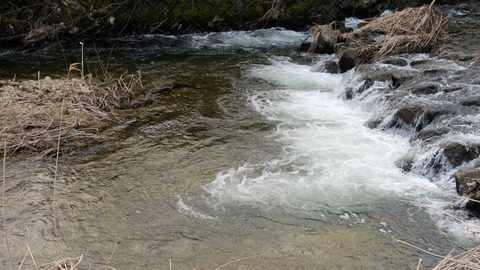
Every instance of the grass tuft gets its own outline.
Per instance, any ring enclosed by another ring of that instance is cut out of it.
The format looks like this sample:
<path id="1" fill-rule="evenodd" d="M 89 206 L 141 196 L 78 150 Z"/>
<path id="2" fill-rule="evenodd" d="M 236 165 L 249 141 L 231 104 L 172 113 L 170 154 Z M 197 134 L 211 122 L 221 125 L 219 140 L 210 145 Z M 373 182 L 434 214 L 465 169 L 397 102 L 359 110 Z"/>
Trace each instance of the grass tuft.
<path id="1" fill-rule="evenodd" d="M 71 72 L 80 71 L 78 67 L 79 63 L 75 63 L 69 66 L 67 79 L 51 79 L 47 77 L 41 80 L 20 82 L 16 81 L 0 81 L 0 136 L 8 141 L 7 151 L 11 153 L 19 151 L 41 153 L 41 155 L 54 155 L 57 149 L 57 136 L 60 128 L 62 103 L 64 107 L 63 111 L 62 142 L 65 150 L 77 148 L 99 139 L 97 130 L 114 119 L 118 119 L 118 115 L 114 111 L 133 102 L 135 98 L 134 89 L 144 89 L 141 74 L 128 76 L 123 74 L 117 78 L 109 77 L 101 83 L 90 74 L 80 79 L 71 79 Z"/>
<path id="2" fill-rule="evenodd" d="M 447 27 L 449 20 L 443 17 L 442 13 L 437 9 L 433 7 L 434 0 L 429 6 L 425 5 L 421 7 L 411 8 L 382 17 L 376 18 L 363 27 L 357 30 L 361 32 L 371 32 L 385 35 L 386 36 L 372 44 L 366 45 L 359 49 L 359 55 L 365 63 L 369 63 L 386 56 L 394 54 L 405 53 L 416 53 L 427 52 L 438 44 L 448 41 Z"/>

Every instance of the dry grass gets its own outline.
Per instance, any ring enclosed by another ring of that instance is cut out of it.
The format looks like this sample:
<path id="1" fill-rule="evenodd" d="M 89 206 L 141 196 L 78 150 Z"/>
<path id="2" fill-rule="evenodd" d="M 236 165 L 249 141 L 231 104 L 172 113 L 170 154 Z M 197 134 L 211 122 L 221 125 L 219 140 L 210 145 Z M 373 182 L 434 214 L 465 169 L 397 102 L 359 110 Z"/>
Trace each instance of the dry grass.
<path id="1" fill-rule="evenodd" d="M 469 249 L 465 251 L 454 256 L 451 255 L 455 252 L 452 250 L 435 268 L 434 266 L 433 270 L 448 270 L 465 269 L 463 270 L 470 269 L 480 269 L 480 246 Z"/>
<path id="2" fill-rule="evenodd" d="M 0 81 L 0 136 L 8 142 L 7 151 L 12 152 L 20 150 L 31 152 L 40 152 L 44 155 L 54 154 L 56 148 L 56 141 L 59 129 L 62 103 L 63 107 L 62 144 L 65 144 L 64 149 L 71 145 L 78 147 L 98 138 L 97 132 L 99 127 L 116 117 L 114 110 L 121 107 L 132 100 L 134 96 L 132 89 L 138 86 L 143 87 L 140 74 L 129 78 L 122 76 L 117 79 L 101 84 L 94 83 L 90 74 L 86 79 L 61 79 L 55 80 L 48 78 L 42 80 L 17 82 L 13 81 Z"/>
<path id="3" fill-rule="evenodd" d="M 80 269 L 79 266 L 83 258 L 83 256 L 81 256 L 77 258 L 66 258 L 59 261 L 57 261 L 45 264 L 39 265 L 38 266 L 36 262 L 32 255 L 32 259 L 33 261 L 35 266 L 34 270 L 71 270 Z M 25 260 L 26 256 L 20 265 L 18 269 L 22 269 L 23 264 Z"/>
<path id="4" fill-rule="evenodd" d="M 371 21 L 365 26 L 356 31 L 384 34 L 385 38 L 379 40 L 372 44 L 363 46 L 359 50 L 360 57 L 366 62 L 372 62 L 382 57 L 394 54 L 403 53 L 416 53 L 427 52 L 432 49 L 435 45 L 448 41 L 449 39 L 446 29 L 449 21 L 444 17 L 440 11 L 433 7 L 433 3 L 429 6 L 425 5 L 421 7 L 413 8 L 408 8 L 402 11 L 386 16 L 377 18 Z"/>

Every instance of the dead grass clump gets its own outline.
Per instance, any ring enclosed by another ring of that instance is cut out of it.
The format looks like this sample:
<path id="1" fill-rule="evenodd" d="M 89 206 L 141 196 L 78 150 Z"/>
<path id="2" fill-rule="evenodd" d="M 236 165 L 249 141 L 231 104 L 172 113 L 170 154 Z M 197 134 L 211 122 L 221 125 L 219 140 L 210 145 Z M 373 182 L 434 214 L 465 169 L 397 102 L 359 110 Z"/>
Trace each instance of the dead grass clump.
<path id="1" fill-rule="evenodd" d="M 457 256 L 452 256 L 453 250 L 435 267 L 434 266 L 433 270 L 453 270 L 460 269 L 464 270 L 471 269 L 480 269 L 480 246 L 475 247 L 465 251 L 456 255 Z"/>
<path id="2" fill-rule="evenodd" d="M 413 8 L 408 8 L 402 11 L 386 16 L 377 18 L 371 21 L 365 26 L 357 30 L 364 33 L 369 32 L 381 34 L 386 36 L 372 44 L 363 46 L 359 50 L 359 56 L 367 63 L 389 55 L 401 53 L 416 53 L 427 52 L 436 45 L 449 40 L 446 28 L 448 23 L 448 19 L 444 18 L 442 14 L 438 9 L 434 8 L 433 3 L 429 6 L 425 5 L 421 7 Z"/>
<path id="3" fill-rule="evenodd" d="M 78 267 L 80 264 L 82 260 L 83 256 L 81 256 L 77 258 L 66 258 L 59 261 L 57 261 L 41 265 L 37 265 L 35 261 L 34 259 L 35 269 L 38 270 L 70 270 L 79 269 Z M 18 269 L 21 269 L 21 265 L 20 268 Z"/>
<path id="4" fill-rule="evenodd" d="M 135 76 L 129 79 L 122 77 L 113 82 L 101 84 L 95 84 L 87 75 L 87 80 L 81 79 L 54 79 L 47 78 L 43 80 L 18 82 L 14 81 L 0 81 L 0 136 L 8 142 L 7 151 L 12 152 L 23 150 L 29 152 L 40 152 L 44 155 L 55 154 L 59 128 L 61 123 L 63 148 L 78 147 L 98 138 L 97 132 L 99 127 L 116 117 L 114 110 L 129 102 L 133 99 L 132 89 L 134 85 L 141 85 L 140 78 Z M 61 119 L 63 105 L 63 119 Z"/>

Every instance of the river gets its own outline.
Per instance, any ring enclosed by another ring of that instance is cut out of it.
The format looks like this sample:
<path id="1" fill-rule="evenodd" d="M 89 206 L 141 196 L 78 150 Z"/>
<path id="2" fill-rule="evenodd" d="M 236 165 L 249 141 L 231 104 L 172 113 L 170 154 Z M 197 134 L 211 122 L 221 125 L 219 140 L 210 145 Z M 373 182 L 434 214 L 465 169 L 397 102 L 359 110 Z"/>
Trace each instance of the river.
<path id="1" fill-rule="evenodd" d="M 347 101 L 341 98 L 344 89 L 354 76 L 353 71 L 342 74 L 322 73 L 321 64 L 334 56 L 299 53 L 296 49 L 309 34 L 281 29 L 269 29 L 255 31 L 193 34 L 180 36 L 150 35 L 126 37 L 96 41 L 101 57 L 107 58 L 111 69 L 127 67 L 132 74 L 140 70 L 146 84 L 152 87 L 174 81 L 177 87 L 158 96 L 157 102 L 129 110 L 130 119 L 103 131 L 104 142 L 86 149 L 81 155 L 60 157 L 57 190 L 60 251 L 63 256 L 75 257 L 83 255 L 82 266 L 99 269 L 107 265 L 120 269 L 171 269 L 213 269 L 231 261 L 224 269 L 414 269 L 422 257 L 424 267 L 435 266 L 437 259 L 397 241 L 401 240 L 439 254 L 446 254 L 452 249 L 447 239 L 431 230 L 462 231 L 461 226 L 435 211 L 403 202 L 407 200 L 441 208 L 453 200 L 434 192 L 454 193 L 454 183 L 435 181 L 413 173 L 404 173 L 395 164 L 412 146 L 402 131 L 383 131 L 367 128 L 364 124 L 372 115 L 376 103 Z M 54 161 L 50 159 L 20 160 L 12 158 L 7 164 L 7 213 L 14 260 L 19 263 L 26 253 L 28 244 L 37 262 L 45 263 L 57 258 L 51 203 L 53 194 Z M 65 66 L 61 49 L 54 44 L 38 51 L 5 51 L 0 54 L 2 79 L 33 78 L 38 75 L 61 76 Z M 80 61 L 81 47 L 78 43 L 63 46 L 68 62 Z M 85 43 L 86 63 L 94 68 L 97 61 L 92 42 Z M 6 266 L 6 254 L 2 243 L 1 260 Z"/>

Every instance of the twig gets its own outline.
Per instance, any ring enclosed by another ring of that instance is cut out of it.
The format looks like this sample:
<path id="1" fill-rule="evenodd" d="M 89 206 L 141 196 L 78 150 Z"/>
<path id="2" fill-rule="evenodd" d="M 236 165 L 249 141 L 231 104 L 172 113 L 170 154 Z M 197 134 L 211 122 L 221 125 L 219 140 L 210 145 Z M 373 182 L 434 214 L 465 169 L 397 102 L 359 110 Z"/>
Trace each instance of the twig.
<path id="1" fill-rule="evenodd" d="M 83 83 L 85 83 L 84 72 L 84 44 L 85 43 L 81 42 L 80 43 L 82 47 L 81 56 L 81 75 Z"/>
<path id="2" fill-rule="evenodd" d="M 26 243 L 27 248 L 30 255 L 34 264 L 36 269 L 39 270 L 38 266 L 31 251 L 30 246 L 29 247 L 28 243 Z"/>
<path id="3" fill-rule="evenodd" d="M 2 195 L 3 215 L 3 223 L 5 239 L 10 267 L 11 269 L 11 262 L 12 264 L 11 257 L 10 246 L 9 244 L 7 231 L 6 214 L 6 198 L 5 194 L 6 172 L 6 160 L 7 146 L 7 142 L 8 141 L 4 140 L 4 147 L 3 168 L 3 174 Z"/>
<path id="4" fill-rule="evenodd" d="M 53 201 L 52 203 L 54 219 L 53 221 L 57 247 L 57 255 L 61 258 L 58 229 L 57 223 L 56 204 L 56 183 L 58 172 L 58 166 L 60 150 L 61 136 L 62 123 L 63 119 L 63 114 L 65 99 L 65 92 L 63 92 L 63 96 L 62 101 L 60 113 L 60 120 L 58 132 L 57 148 L 56 155 L 55 169 L 54 173 L 53 186 Z M 83 62 L 83 57 L 82 59 L 82 64 Z M 83 54 L 83 49 L 82 52 Z"/>
<path id="5" fill-rule="evenodd" d="M 106 270 L 108 265 L 110 262 L 115 252 L 117 245 L 117 240 L 116 238 L 115 242 L 112 252 L 109 257 L 104 267 L 104 270 Z"/>
<path id="6" fill-rule="evenodd" d="M 24 256 L 18 268 L 18 270 L 20 270 L 23 265 L 23 263 L 24 263 L 26 258 L 28 255 L 28 251 L 27 251 Z"/>
<path id="7" fill-rule="evenodd" d="M 258 254 L 256 255 L 255 255 L 243 258 L 238 259 L 224 264 L 214 269 L 215 270 L 217 270 L 224 267 L 236 262 L 237 262 L 248 259 L 258 257 L 262 255 L 263 254 Z"/>
<path id="8" fill-rule="evenodd" d="M 420 270 L 421 265 L 422 263 L 422 259 L 419 259 L 419 260 L 416 270 Z"/>
<path id="9" fill-rule="evenodd" d="M 434 253 L 421 248 L 407 242 L 397 239 L 394 239 L 397 241 L 404 244 L 419 250 L 433 256 L 440 258 L 444 258 L 445 257 Z"/>
<path id="10" fill-rule="evenodd" d="M 139 0 L 137 0 L 130 14 L 124 27 L 120 32 L 119 34 L 123 34 L 122 33 L 126 28 L 127 27 L 130 20 L 139 2 Z"/>
<path id="11" fill-rule="evenodd" d="M 71 267 L 71 270 L 72 270 L 78 266 L 81 262 L 83 258 L 83 253 L 79 258 L 76 264 Z"/>

